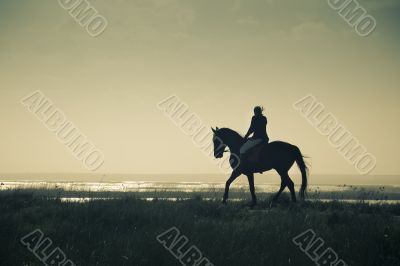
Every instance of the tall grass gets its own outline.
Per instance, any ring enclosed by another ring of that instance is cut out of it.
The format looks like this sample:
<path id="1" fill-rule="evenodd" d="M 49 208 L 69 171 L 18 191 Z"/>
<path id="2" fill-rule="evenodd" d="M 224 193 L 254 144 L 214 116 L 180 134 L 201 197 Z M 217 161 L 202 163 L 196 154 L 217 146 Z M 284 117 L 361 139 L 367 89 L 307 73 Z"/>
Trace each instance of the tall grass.
<path id="1" fill-rule="evenodd" d="M 256 210 L 248 210 L 243 201 L 231 202 L 225 207 L 217 201 L 205 201 L 198 196 L 190 200 L 165 201 L 161 200 L 146 201 L 127 196 L 119 199 L 89 201 L 85 203 L 70 203 L 23 191 L 0 193 L 0 265 L 44 265 L 20 243 L 20 238 L 38 227 L 77 265 L 180 265 L 176 259 L 156 241 L 156 236 L 171 227 L 175 226 L 216 265 L 313 265 L 312 261 L 293 244 L 292 238 L 308 229 L 313 229 L 325 242 L 326 247 L 332 247 L 348 265 L 376 265 L 387 266 L 400 265 L 400 219 L 400 204 L 389 205 L 348 204 L 338 201 L 327 203 L 317 201 L 292 204 L 285 194 L 274 209 L 267 209 L 268 201 L 261 201 Z"/>

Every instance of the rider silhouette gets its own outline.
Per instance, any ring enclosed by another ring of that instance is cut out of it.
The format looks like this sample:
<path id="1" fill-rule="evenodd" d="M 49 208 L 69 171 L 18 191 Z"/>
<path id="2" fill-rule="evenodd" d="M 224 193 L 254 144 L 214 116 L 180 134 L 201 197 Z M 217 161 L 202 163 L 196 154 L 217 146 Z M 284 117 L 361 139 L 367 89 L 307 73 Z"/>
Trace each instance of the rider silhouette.
<path id="1" fill-rule="evenodd" d="M 263 114 L 264 107 L 259 106 L 254 107 L 254 115 L 252 118 L 250 127 L 248 131 L 245 136 L 246 141 L 244 145 L 240 148 L 240 155 L 242 163 L 247 163 L 247 159 L 253 159 L 249 161 L 255 162 L 258 160 L 260 149 L 257 149 L 251 158 L 248 158 L 249 151 L 257 147 L 261 147 L 269 142 L 269 138 L 266 131 L 267 122 L 267 118 Z M 252 138 L 248 137 L 253 134 Z"/>

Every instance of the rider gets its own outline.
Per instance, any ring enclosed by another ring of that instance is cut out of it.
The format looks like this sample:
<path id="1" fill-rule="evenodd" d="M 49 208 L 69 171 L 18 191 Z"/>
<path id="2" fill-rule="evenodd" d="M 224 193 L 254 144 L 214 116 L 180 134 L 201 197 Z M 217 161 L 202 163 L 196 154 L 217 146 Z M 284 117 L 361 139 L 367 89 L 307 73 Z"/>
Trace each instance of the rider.
<path id="1" fill-rule="evenodd" d="M 254 107 L 254 115 L 252 118 L 250 127 L 248 131 L 245 136 L 245 140 L 246 140 L 245 144 L 241 147 L 240 151 L 240 155 L 242 163 L 247 162 L 248 152 L 249 151 L 256 147 L 260 147 L 264 144 L 269 143 L 269 138 L 266 131 L 267 122 L 267 118 L 263 114 L 264 107 L 259 106 Z M 258 158 L 260 152 L 259 148 L 256 153 L 250 158 L 252 162 L 256 162 Z M 247 138 L 252 134 L 253 134 L 252 138 Z"/>

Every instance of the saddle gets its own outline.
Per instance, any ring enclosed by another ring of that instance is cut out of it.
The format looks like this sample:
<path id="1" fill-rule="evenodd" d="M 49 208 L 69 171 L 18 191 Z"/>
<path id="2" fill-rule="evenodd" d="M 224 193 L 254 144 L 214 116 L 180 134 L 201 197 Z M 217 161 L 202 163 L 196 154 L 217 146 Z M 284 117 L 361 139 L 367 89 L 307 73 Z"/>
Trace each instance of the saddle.
<path id="1" fill-rule="evenodd" d="M 265 143 L 263 144 L 258 145 L 249 151 L 248 152 L 247 156 L 250 163 L 258 163 L 260 161 L 261 153 L 264 148 L 266 145 Z"/>
<path id="2" fill-rule="evenodd" d="M 245 165 L 247 165 L 247 167 L 256 166 L 260 163 L 261 156 L 263 153 L 265 147 L 269 144 L 264 142 L 264 143 L 258 145 L 249 150 L 245 155 Z M 257 171 L 262 174 L 263 172 L 261 171 Z"/>

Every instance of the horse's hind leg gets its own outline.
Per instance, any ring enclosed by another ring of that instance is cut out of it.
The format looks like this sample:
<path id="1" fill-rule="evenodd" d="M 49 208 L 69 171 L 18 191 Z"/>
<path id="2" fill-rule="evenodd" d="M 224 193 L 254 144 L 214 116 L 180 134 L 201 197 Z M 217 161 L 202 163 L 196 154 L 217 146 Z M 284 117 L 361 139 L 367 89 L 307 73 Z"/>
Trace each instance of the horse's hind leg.
<path id="1" fill-rule="evenodd" d="M 252 172 L 251 174 L 247 174 L 249 185 L 250 190 L 252 198 L 252 202 L 250 206 L 250 207 L 254 207 L 257 203 L 257 201 L 255 193 L 254 179 L 254 175 Z"/>
<path id="2" fill-rule="evenodd" d="M 289 188 L 291 194 L 292 202 L 296 202 L 296 197 L 295 193 L 294 184 L 287 172 L 284 172 L 280 171 L 278 172 L 281 178 L 281 186 L 279 190 L 275 196 L 273 198 L 271 205 L 276 201 L 286 186 Z"/>
<path id="3" fill-rule="evenodd" d="M 285 188 L 286 186 L 285 182 L 284 182 L 282 179 L 280 188 L 279 190 L 273 198 L 274 203 L 276 201 L 277 201 L 278 198 Z"/>
<path id="4" fill-rule="evenodd" d="M 291 179 L 287 173 L 286 173 L 285 177 L 287 185 L 289 189 L 291 194 L 292 202 L 296 202 L 296 197 L 294 185 L 293 181 Z"/>
<path id="5" fill-rule="evenodd" d="M 279 190 L 275 195 L 272 200 L 272 202 L 276 202 L 278 198 L 283 191 L 286 187 L 287 186 L 285 181 L 286 181 L 285 179 L 281 177 L 281 185 Z"/>
<path id="6" fill-rule="evenodd" d="M 278 172 L 279 176 L 280 174 L 281 180 L 281 185 L 279 190 L 272 199 L 271 203 L 270 204 L 270 208 L 272 208 L 272 207 L 277 200 L 280 195 L 286 187 L 287 185 L 286 180 L 287 182 L 287 179 L 283 177 L 285 176 L 279 171 Z"/>

